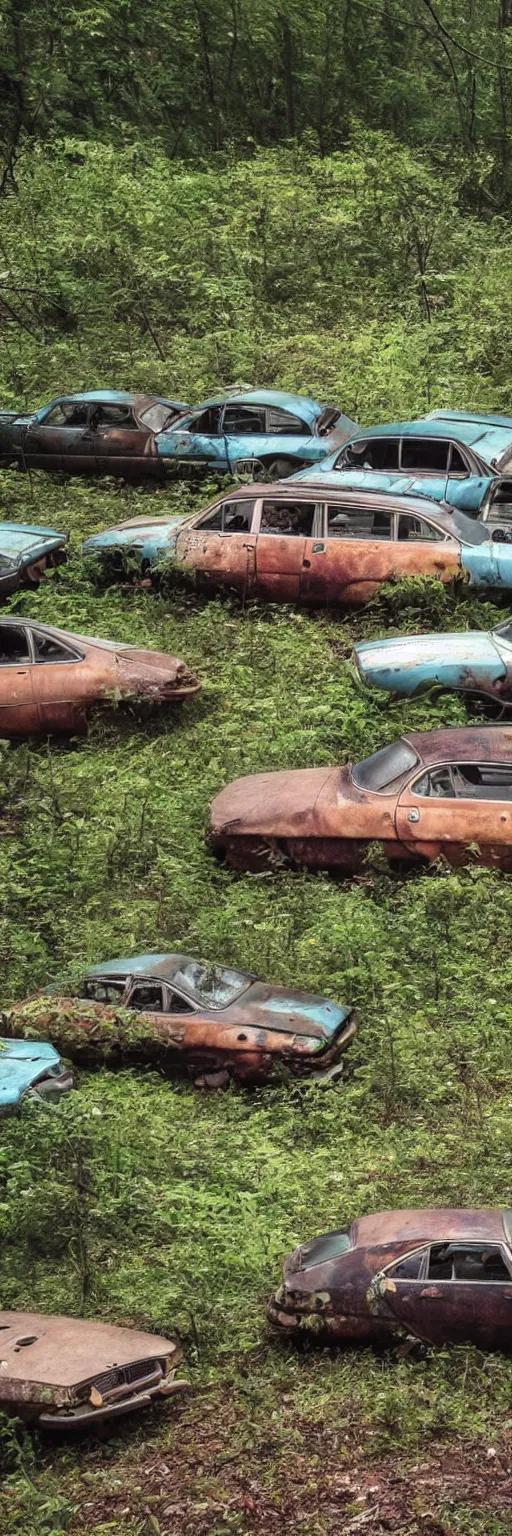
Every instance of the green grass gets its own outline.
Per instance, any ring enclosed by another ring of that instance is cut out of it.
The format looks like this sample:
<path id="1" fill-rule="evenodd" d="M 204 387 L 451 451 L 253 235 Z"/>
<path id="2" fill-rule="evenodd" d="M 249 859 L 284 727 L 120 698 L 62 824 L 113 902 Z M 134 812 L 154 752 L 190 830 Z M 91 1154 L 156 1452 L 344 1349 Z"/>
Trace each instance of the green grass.
<path id="1" fill-rule="evenodd" d="M 396 704 L 356 687 L 349 660 L 355 639 L 414 629 L 489 626 L 507 610 L 417 581 L 396 590 L 358 617 L 204 601 L 179 586 L 161 595 L 96 586 L 79 553 L 82 536 L 139 509 L 191 503 L 179 489 L 153 499 L 107 485 L 65 484 L 4 474 L 1 513 L 73 529 L 73 559 L 39 593 L 16 595 L 10 609 L 76 630 L 147 644 L 181 656 L 203 677 L 204 692 L 182 710 L 147 725 L 95 722 L 86 741 L 0 748 L 0 950 L 3 1006 L 56 978 L 71 983 L 87 965 L 110 955 L 178 947 L 357 1005 L 361 1026 L 340 1085 L 330 1091 L 296 1086 L 207 1096 L 148 1072 L 81 1074 L 77 1092 L 56 1108 L 31 1109 L 2 1125 L 0 1156 L 1 1292 L 4 1306 L 76 1312 L 165 1331 L 179 1329 L 197 1396 L 182 1420 L 197 1427 L 235 1403 L 234 1448 L 257 1458 L 269 1438 L 268 1486 L 319 1430 L 336 1432 L 347 1457 L 411 1456 L 450 1436 L 470 1450 L 479 1437 L 497 1436 L 510 1411 L 512 1368 L 507 1359 L 458 1348 L 401 1360 L 367 1351 L 301 1351 L 269 1338 L 264 1301 L 279 1279 L 281 1256 L 300 1240 L 367 1211 L 404 1205 L 512 1203 L 511 880 L 473 867 L 399 880 L 388 875 L 377 855 L 353 883 L 286 871 L 270 878 L 239 876 L 216 865 L 204 840 L 209 800 L 223 783 L 243 772 L 337 762 L 365 755 L 408 728 L 466 722 L 465 706 L 452 696 Z M 35 1494 L 14 1470 L 2 1525 L 5 1536 L 66 1528 L 42 1506 L 64 1495 L 75 1509 L 87 1500 L 88 1475 L 110 1489 L 128 1448 L 136 1461 L 146 1445 L 171 1456 L 181 1420 L 172 1407 L 158 1423 L 121 1432 L 102 1450 L 35 1450 Z M 500 1514 L 473 1526 L 462 1505 L 446 1530 L 501 1536 Z M 115 1527 L 119 1536 L 147 1536 L 141 1518 Z M 218 1531 L 251 1530 L 230 1517 Z M 111 1529 L 105 1522 L 85 1527 L 99 1536 Z"/>

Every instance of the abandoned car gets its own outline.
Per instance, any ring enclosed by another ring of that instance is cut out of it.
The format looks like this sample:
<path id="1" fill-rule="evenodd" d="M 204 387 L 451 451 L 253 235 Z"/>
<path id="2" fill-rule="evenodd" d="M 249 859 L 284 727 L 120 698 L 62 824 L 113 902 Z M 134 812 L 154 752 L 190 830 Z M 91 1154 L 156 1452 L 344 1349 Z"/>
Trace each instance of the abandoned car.
<path id="1" fill-rule="evenodd" d="M 69 1317 L 15 1312 L 0 1312 L 0 1410 L 38 1428 L 62 1431 L 81 1429 L 86 1433 L 95 1425 L 150 1405 L 152 1401 L 168 1397 L 186 1388 L 189 1382 L 175 1378 L 176 1368 L 181 1359 L 179 1347 L 172 1340 L 127 1328 Z"/>
<path id="2" fill-rule="evenodd" d="M 340 447 L 354 432 L 356 425 L 335 406 L 326 406 L 306 397 L 277 390 L 253 389 L 233 391 L 204 402 L 161 431 L 157 438 L 157 452 L 167 472 L 173 469 L 238 475 L 249 474 L 255 479 L 282 479 L 307 465 L 313 464 Z"/>
<path id="3" fill-rule="evenodd" d="M 512 622 L 507 620 L 491 631 L 467 631 L 398 637 L 357 644 L 354 651 L 354 661 L 364 682 L 398 697 L 408 697 L 435 687 L 459 691 L 480 701 L 493 702 L 498 714 L 506 714 L 512 707 Z"/>
<path id="4" fill-rule="evenodd" d="M 472 585 L 508 589 L 512 587 L 512 545 L 492 541 L 481 523 L 424 498 L 346 490 L 342 477 L 335 477 L 335 486 L 291 481 L 273 485 L 243 485 L 191 517 L 145 520 L 120 526 L 87 539 L 83 549 L 111 564 L 113 555 L 137 568 L 143 576 L 167 559 L 193 572 L 201 587 L 232 589 L 244 597 L 319 605 L 326 603 L 363 606 L 384 583 L 419 573 L 446 581 L 462 576 Z"/>
<path id="5" fill-rule="evenodd" d="M 88 475 L 117 475 L 126 479 L 161 478 L 162 472 L 155 446 L 156 435 L 171 424 L 188 407 L 182 402 L 169 401 L 153 395 L 129 393 L 107 389 L 69 395 L 54 399 L 35 412 L 19 414 L 13 411 L 0 411 L 0 462 L 2 466 L 14 464 L 21 469 L 38 469 Z"/>
<path id="6" fill-rule="evenodd" d="M 56 1098 L 74 1086 L 73 1072 L 64 1065 L 59 1055 L 52 1045 L 45 1042 L 16 1039 L 0 1039 L 0 1118 L 15 1112 L 26 1096 L 35 1094 L 43 1099 Z"/>
<path id="7" fill-rule="evenodd" d="M 494 526 L 504 522 L 512 532 L 512 418 L 499 415 L 439 410 L 420 420 L 382 425 L 359 431 L 338 451 L 327 456 L 320 464 L 320 474 L 343 473 L 345 483 L 359 489 L 371 489 L 411 495 L 421 494 L 459 509 Z M 307 468 L 300 477 L 307 483 L 313 475 Z"/>
<path id="8" fill-rule="evenodd" d="M 284 1262 L 283 1282 L 267 1308 L 272 1325 L 292 1335 L 305 1333 L 323 1343 L 331 1341 L 385 1341 L 404 1334 L 431 1344 L 472 1343 L 480 1348 L 509 1350 L 512 1346 L 512 1211 L 496 1209 L 441 1209 L 382 1212 L 355 1220 L 348 1229 L 328 1233 L 298 1247 Z"/>
<path id="9" fill-rule="evenodd" d="M 69 534 L 42 527 L 8 522 L 0 522 L 0 598 L 6 597 L 23 586 L 36 587 L 43 581 L 46 571 L 66 561 L 66 550 Z"/>
<path id="10" fill-rule="evenodd" d="M 8 1034 L 44 1033 L 76 1062 L 113 1064 L 148 1061 L 169 1070 L 186 1072 L 198 1086 L 223 1087 L 232 1078 L 244 1083 L 263 1082 L 284 1067 L 300 1078 L 330 1081 L 341 1073 L 340 1057 L 357 1031 L 353 1011 L 321 997 L 264 982 L 255 975 L 177 954 L 148 954 L 105 962 L 92 968 L 84 978 L 80 1000 L 46 994 L 19 1004 L 3 1019 Z"/>
<path id="11" fill-rule="evenodd" d="M 202 685 L 182 661 L 162 653 L 143 650 L 136 646 L 75 635 L 46 625 L 12 617 L 0 621 L 0 738 L 43 732 L 53 733 L 86 730 L 88 713 L 93 705 L 103 700 L 147 705 L 177 703 L 197 693 Z"/>
<path id="12" fill-rule="evenodd" d="M 408 734 L 355 765 L 254 774 L 227 785 L 211 803 L 210 840 L 215 851 L 238 869 L 262 870 L 290 859 L 297 864 L 353 872 L 362 866 L 370 843 L 378 841 L 392 866 L 425 866 L 442 855 L 455 866 L 469 861 L 512 871 L 512 727 L 488 725 Z"/>

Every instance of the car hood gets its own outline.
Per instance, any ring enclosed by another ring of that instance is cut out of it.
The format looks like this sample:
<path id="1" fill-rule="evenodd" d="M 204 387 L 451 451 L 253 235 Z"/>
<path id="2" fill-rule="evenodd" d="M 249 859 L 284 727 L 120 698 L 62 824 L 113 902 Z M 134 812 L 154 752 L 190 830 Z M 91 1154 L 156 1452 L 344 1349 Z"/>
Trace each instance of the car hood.
<path id="1" fill-rule="evenodd" d="M 141 1360 L 181 1358 L 176 1344 L 168 1339 L 129 1329 L 86 1320 L 47 1315 L 1 1312 L 2 1356 L 7 1366 L 5 1373 L 10 1379 L 42 1384 L 50 1388 L 72 1388 L 113 1367 L 121 1367 Z M 19 1339 L 34 1340 L 21 1349 L 18 1344 Z"/>
<path id="2" fill-rule="evenodd" d="M 350 1015 L 353 1009 L 340 1006 L 320 996 L 306 994 L 286 988 L 272 986 L 256 981 L 243 995 L 242 999 L 233 1006 L 238 1022 L 267 1030 L 274 1029 L 280 1033 L 299 1035 L 324 1041 L 332 1040 Z"/>
<path id="3" fill-rule="evenodd" d="M 169 516 L 152 519 L 138 518 L 106 530 L 90 537 L 84 542 L 83 549 L 85 553 L 93 553 L 98 550 L 120 547 L 130 547 L 141 551 L 149 545 L 155 550 L 159 548 L 166 549 L 172 546 L 174 533 L 183 525 L 186 514 L 173 514 Z"/>
<path id="4" fill-rule="evenodd" d="M 43 527 L 4 523 L 0 523 L 0 548 L 3 554 L 14 557 L 30 553 L 35 549 L 43 547 L 48 543 L 64 544 L 69 540 L 69 533 L 60 533 L 54 530 Z"/>
<path id="5" fill-rule="evenodd" d="M 483 672 L 494 681 L 505 675 L 506 669 L 491 635 L 486 632 L 468 631 L 466 632 L 407 636 L 355 645 L 355 657 L 358 668 L 364 678 L 381 686 L 398 688 L 409 681 L 416 689 L 420 682 L 448 681 L 461 683 L 466 673 Z"/>
<path id="6" fill-rule="evenodd" d="M 60 1056 L 52 1045 L 35 1041 L 17 1040 L 1 1040 L 0 1045 L 0 1116 L 19 1103 L 25 1092 L 42 1078 L 48 1075 L 52 1068 L 60 1066 Z"/>
<path id="7" fill-rule="evenodd" d="M 270 840 L 290 839 L 299 840 L 332 837 L 369 837 L 394 834 L 392 826 L 393 797 L 385 794 L 374 794 L 355 785 L 349 765 L 342 767 L 321 768 L 257 774 L 239 779 L 222 790 L 212 802 L 210 817 L 210 834 L 213 845 L 223 846 L 233 837 L 254 837 Z"/>

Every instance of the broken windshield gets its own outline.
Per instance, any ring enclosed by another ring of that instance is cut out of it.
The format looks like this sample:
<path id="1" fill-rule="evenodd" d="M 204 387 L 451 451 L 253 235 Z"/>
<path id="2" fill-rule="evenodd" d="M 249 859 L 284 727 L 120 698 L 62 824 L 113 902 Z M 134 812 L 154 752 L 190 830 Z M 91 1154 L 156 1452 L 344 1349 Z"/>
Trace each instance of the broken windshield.
<path id="1" fill-rule="evenodd" d="M 372 791 L 391 790 L 396 782 L 417 765 L 420 759 L 407 741 L 400 740 L 380 750 L 353 767 L 352 776 L 353 783 L 358 787 Z"/>
<path id="2" fill-rule="evenodd" d="M 220 1009 L 228 1006 L 248 988 L 251 978 L 246 974 L 229 969 L 190 960 L 173 978 L 176 987 L 184 986 L 185 990 L 195 994 L 200 1001 L 210 1008 Z"/>

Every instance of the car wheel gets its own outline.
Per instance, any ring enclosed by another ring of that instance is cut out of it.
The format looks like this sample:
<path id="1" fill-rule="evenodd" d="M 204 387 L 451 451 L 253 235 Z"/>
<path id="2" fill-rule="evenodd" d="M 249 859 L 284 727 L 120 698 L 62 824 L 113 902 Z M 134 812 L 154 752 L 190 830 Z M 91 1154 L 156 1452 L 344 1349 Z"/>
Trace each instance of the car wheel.
<path id="1" fill-rule="evenodd" d="M 213 844 L 214 851 L 219 858 L 223 858 L 234 868 L 240 870 L 247 870 L 253 873 L 267 872 L 283 866 L 283 856 L 278 844 L 271 843 L 259 837 L 243 835 L 239 836 L 233 835 L 224 840 L 219 844 Z"/>

